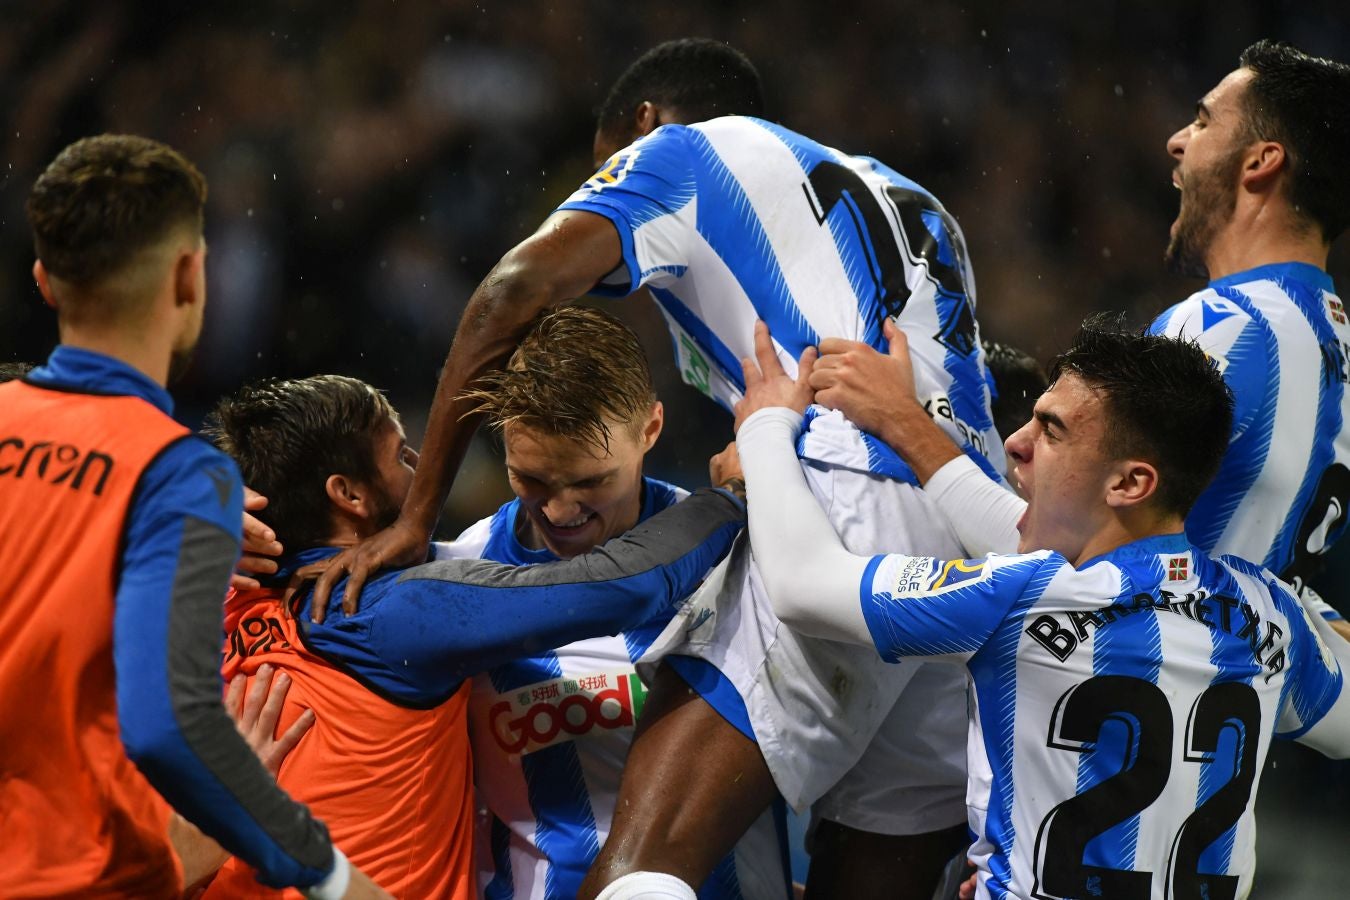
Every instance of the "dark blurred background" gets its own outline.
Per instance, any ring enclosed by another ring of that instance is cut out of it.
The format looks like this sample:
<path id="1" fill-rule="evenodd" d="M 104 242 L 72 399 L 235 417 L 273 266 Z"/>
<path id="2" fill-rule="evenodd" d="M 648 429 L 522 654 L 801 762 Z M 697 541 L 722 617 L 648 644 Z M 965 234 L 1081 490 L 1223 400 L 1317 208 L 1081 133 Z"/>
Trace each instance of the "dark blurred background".
<path id="1" fill-rule="evenodd" d="M 192 374 L 177 390 L 180 418 L 194 425 L 215 398 L 253 377 L 338 372 L 362 377 L 389 392 L 416 440 L 454 327 L 472 289 L 504 251 L 526 235 L 589 174 L 594 112 L 610 83 L 643 49 L 668 38 L 696 35 L 724 39 L 748 53 L 764 76 L 773 119 L 847 152 L 874 155 L 932 190 L 963 225 L 977 273 L 979 314 L 986 337 L 1020 345 L 1044 361 L 1067 343 L 1083 316 L 1098 309 L 1125 309 L 1139 324 L 1201 286 L 1163 273 L 1160 257 L 1177 207 L 1164 141 L 1191 118 L 1195 102 L 1236 64 L 1240 50 L 1262 36 L 1285 39 L 1310 52 L 1350 61 L 1350 19 L 1343 4 L 1204 2 L 1001 3 L 687 2 L 658 4 L 555 0 L 488 3 L 349 0 L 220 3 L 0 0 L 0 329 L 0 359 L 42 360 L 56 341 L 54 318 L 33 287 L 23 200 L 37 173 L 65 144 L 101 131 L 136 132 L 166 141 L 194 160 L 207 176 L 210 297 L 206 334 Z M 651 458 L 650 472 L 692 487 L 706 479 L 706 457 L 730 438 L 729 418 L 675 378 L 663 323 L 647 299 L 608 305 L 636 327 L 649 348 L 668 410 L 666 434 Z M 1347 817 L 1329 811 L 1348 795 L 1343 767 L 1288 766 L 1332 785 L 1317 798 L 1331 819 L 1303 809 L 1305 785 L 1295 785 L 1296 830 L 1286 833 L 1301 852 L 1263 861 L 1259 897 L 1345 896 L 1336 881 L 1311 881 L 1303 857 L 1330 874 L 1335 863 L 1309 848 L 1310 833 L 1350 838 Z M 481 438 L 456 486 L 441 529 L 451 535 L 508 497 L 495 441 Z M 1334 603 L 1350 591 L 1350 578 L 1336 574 L 1322 585 Z M 1350 279 L 1348 240 L 1332 256 L 1332 275 Z M 1266 800 L 1286 793 L 1276 768 Z"/>

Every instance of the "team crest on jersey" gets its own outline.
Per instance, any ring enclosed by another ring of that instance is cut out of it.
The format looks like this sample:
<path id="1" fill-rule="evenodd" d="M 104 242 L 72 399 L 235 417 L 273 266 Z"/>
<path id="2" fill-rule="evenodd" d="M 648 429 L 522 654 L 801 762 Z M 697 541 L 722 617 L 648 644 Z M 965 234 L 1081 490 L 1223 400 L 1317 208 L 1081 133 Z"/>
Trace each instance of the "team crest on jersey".
<path id="1" fill-rule="evenodd" d="M 1189 557 L 1185 556 L 1172 557 L 1167 560 L 1167 580 L 1170 582 L 1185 581 L 1189 576 Z"/>
<path id="2" fill-rule="evenodd" d="M 1343 305 L 1339 298 L 1328 296 L 1327 300 L 1330 316 L 1338 324 L 1347 325 L 1347 316 Z"/>
<path id="3" fill-rule="evenodd" d="M 625 178 L 639 156 L 640 150 L 630 147 L 610 157 L 601 167 L 585 184 L 583 189 L 593 193 L 618 184 Z"/>

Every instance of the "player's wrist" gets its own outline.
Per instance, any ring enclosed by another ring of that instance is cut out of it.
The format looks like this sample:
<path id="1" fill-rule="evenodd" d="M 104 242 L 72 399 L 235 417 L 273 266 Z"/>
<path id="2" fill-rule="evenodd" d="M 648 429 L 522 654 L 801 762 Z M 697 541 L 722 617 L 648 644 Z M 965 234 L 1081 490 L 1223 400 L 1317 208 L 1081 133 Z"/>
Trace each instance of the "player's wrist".
<path id="1" fill-rule="evenodd" d="M 322 880 L 314 885 L 301 889 L 301 893 L 310 900 L 341 900 L 345 895 L 351 880 L 351 864 L 339 848 L 334 845 L 332 849 L 334 857 L 334 865 L 332 871 Z"/>
<path id="2" fill-rule="evenodd" d="M 746 483 L 743 477 L 737 476 L 732 476 L 721 481 L 716 487 L 733 495 L 743 503 L 746 501 Z"/>

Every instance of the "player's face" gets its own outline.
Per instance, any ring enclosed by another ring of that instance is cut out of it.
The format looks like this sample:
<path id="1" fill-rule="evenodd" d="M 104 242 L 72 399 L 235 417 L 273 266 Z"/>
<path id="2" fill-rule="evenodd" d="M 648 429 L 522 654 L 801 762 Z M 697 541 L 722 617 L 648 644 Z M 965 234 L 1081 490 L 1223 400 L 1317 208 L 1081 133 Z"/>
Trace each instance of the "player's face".
<path id="1" fill-rule="evenodd" d="M 661 417 L 660 404 L 654 405 L 652 417 L 639 431 L 630 423 L 608 422 L 610 432 L 608 453 L 593 444 L 519 425 L 510 425 L 503 431 L 509 480 L 525 512 L 532 543 L 542 545 L 561 558 L 568 558 L 588 551 L 636 525 L 640 511 L 642 491 L 642 460 L 660 432 Z"/>
<path id="2" fill-rule="evenodd" d="M 1243 68 L 1231 73 L 1197 104 L 1196 119 L 1169 138 L 1167 149 L 1174 159 L 1173 183 L 1181 192 L 1180 212 L 1172 227 L 1164 261 L 1172 270 L 1185 275 L 1208 277 L 1206 255 L 1215 238 L 1232 218 L 1236 206 L 1237 188 L 1249 134 L 1243 107 L 1243 100 L 1252 76 L 1251 70 Z"/>
<path id="3" fill-rule="evenodd" d="M 378 482 L 376 494 L 372 504 L 372 518 L 377 528 L 386 528 L 396 520 L 406 499 L 419 458 L 417 451 L 408 446 L 405 433 L 400 421 L 396 416 L 388 419 L 377 429 L 375 440 L 375 460 Z"/>
<path id="4" fill-rule="evenodd" d="M 1109 512 L 1104 501 L 1109 462 L 1102 450 L 1105 411 L 1099 396 L 1078 377 L 1065 373 L 1036 403 L 1032 420 L 1006 440 L 1006 450 L 1014 464 L 1010 475 L 1020 494 L 1029 502 L 1018 527 L 1020 534 L 1019 553 L 1047 549 L 1062 553 L 1072 564 Z"/>

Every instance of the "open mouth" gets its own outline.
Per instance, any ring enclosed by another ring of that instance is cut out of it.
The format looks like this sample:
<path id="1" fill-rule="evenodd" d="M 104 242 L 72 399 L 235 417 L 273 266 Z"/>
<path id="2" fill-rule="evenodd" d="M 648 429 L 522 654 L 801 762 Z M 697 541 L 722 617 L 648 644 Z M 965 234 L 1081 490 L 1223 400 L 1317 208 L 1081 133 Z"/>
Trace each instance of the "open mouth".
<path id="1" fill-rule="evenodd" d="M 587 513 L 565 523 L 555 524 L 545 519 L 544 524 L 550 534 L 559 537 L 570 537 L 579 534 L 595 517 L 595 513 Z"/>

